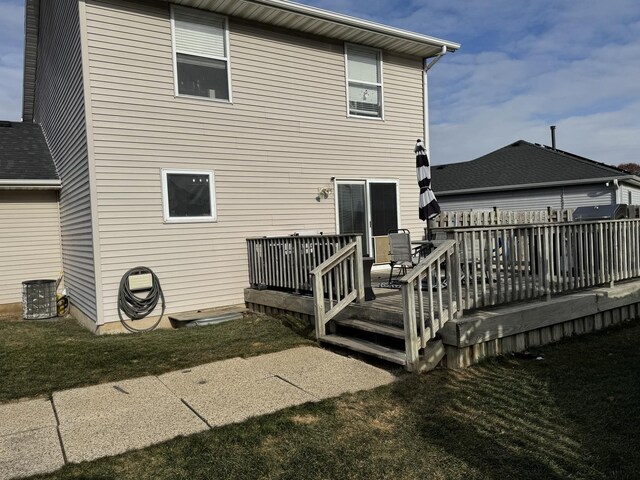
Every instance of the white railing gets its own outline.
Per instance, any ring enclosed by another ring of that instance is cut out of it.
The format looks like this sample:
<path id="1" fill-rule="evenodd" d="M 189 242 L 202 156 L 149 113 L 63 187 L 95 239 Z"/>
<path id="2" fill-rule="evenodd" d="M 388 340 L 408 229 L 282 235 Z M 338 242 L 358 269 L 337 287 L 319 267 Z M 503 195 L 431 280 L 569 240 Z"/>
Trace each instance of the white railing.
<path id="1" fill-rule="evenodd" d="M 524 211 L 510 211 L 497 209 L 470 211 L 443 211 L 432 222 L 432 228 L 449 228 L 475 226 L 518 225 L 525 224 L 558 223 L 572 221 L 572 209 L 553 209 L 549 208 L 544 210 Z"/>
<path id="2" fill-rule="evenodd" d="M 363 260 L 361 237 L 357 236 L 355 240 L 346 245 L 336 252 L 328 259 L 311 271 L 313 278 L 314 310 L 316 335 L 319 340 L 326 335 L 326 324 L 351 303 L 356 300 L 361 304 L 364 300 L 364 283 Z"/>
<path id="3" fill-rule="evenodd" d="M 542 297 L 548 298 L 552 295 L 605 284 L 611 285 L 615 282 L 640 276 L 640 219 L 628 220 L 612 220 L 556 224 L 459 228 L 450 232 L 458 242 L 460 249 L 460 266 L 463 288 L 462 294 L 464 310 Z"/>
<path id="4" fill-rule="evenodd" d="M 247 243 L 249 278 L 250 285 L 255 288 L 277 289 L 301 293 L 312 292 L 311 271 L 332 256 L 346 245 L 358 238 L 354 235 L 329 235 L 291 236 L 248 238 Z"/>
<path id="5" fill-rule="evenodd" d="M 461 309 L 461 282 L 460 269 L 454 267 L 460 264 L 458 244 L 455 240 L 446 240 L 400 280 L 402 295 L 405 341 L 406 366 L 409 371 L 413 371 L 418 368 L 420 350 L 424 351 L 429 340 L 433 339 L 446 322 L 456 317 Z M 452 271 L 452 276 L 446 273 Z M 425 309 L 425 299 L 427 304 Z"/>

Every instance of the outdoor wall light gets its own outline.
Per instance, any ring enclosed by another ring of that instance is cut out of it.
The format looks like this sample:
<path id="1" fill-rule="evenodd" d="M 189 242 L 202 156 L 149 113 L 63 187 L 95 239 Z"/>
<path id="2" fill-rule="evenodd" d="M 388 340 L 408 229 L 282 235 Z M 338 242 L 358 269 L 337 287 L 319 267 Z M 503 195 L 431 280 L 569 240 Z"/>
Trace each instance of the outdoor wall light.
<path id="1" fill-rule="evenodd" d="M 318 188 L 318 194 L 315 200 L 319 202 L 323 199 L 328 199 L 329 197 L 333 192 L 333 191 L 332 187 L 322 187 Z"/>

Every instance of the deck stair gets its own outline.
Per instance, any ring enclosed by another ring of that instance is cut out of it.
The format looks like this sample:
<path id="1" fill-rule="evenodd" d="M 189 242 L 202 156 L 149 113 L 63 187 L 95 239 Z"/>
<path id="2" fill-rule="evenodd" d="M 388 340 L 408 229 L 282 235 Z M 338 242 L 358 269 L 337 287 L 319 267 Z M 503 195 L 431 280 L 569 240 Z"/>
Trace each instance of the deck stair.
<path id="1" fill-rule="evenodd" d="M 362 307 L 364 303 L 364 291 L 361 240 L 358 236 L 355 242 L 351 242 L 339 249 L 330 257 L 310 272 L 313 277 L 314 312 L 317 341 L 331 344 L 381 358 L 402 365 L 410 372 L 434 368 L 444 356 L 444 348 L 437 333 L 446 322 L 456 317 L 461 301 L 461 277 L 459 269 L 451 266 L 460 264 L 458 245 L 455 240 L 446 240 L 410 271 L 399 280 L 402 299 L 402 328 L 365 319 L 357 315 L 344 315 L 350 305 L 356 303 Z M 447 288 L 442 283 L 443 272 L 451 272 Z"/>
<path id="2" fill-rule="evenodd" d="M 405 347 L 405 334 L 403 328 L 360 319 L 346 319 L 334 320 L 331 330 L 336 332 L 318 339 L 323 343 L 375 357 L 393 363 L 406 366 L 407 362 Z M 429 341 L 424 350 L 418 367 L 418 371 L 427 371 L 436 367 L 444 356 L 444 347 L 441 340 L 437 338 Z"/>

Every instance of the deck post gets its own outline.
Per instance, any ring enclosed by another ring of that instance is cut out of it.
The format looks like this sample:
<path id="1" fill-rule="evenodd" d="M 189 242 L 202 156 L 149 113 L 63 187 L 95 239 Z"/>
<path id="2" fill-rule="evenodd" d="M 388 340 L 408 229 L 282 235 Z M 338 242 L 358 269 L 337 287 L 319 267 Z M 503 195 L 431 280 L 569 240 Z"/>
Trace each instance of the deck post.
<path id="1" fill-rule="evenodd" d="M 355 285 L 357 293 L 357 299 L 358 303 L 363 304 L 365 299 L 364 278 L 363 255 L 362 237 L 357 235 L 356 239 L 355 258 Z"/>
<path id="2" fill-rule="evenodd" d="M 314 307 L 315 323 L 316 337 L 318 340 L 326 335 L 326 326 L 324 320 L 325 316 L 324 293 L 322 277 L 322 273 L 312 274 L 314 278 Z"/>
<path id="3" fill-rule="evenodd" d="M 461 264 L 459 243 L 457 241 L 454 247 L 454 266 L 452 288 L 455 286 L 455 298 L 457 305 L 453 313 L 455 318 L 459 318 L 463 315 L 464 305 L 463 307 L 462 285 L 462 281 L 460 267 Z M 481 271 L 481 274 L 484 274 L 484 266 Z M 453 309 L 453 305 L 449 305 L 450 310 Z M 467 289 L 468 287 L 469 279 L 467 279 Z"/>
<path id="4" fill-rule="evenodd" d="M 403 313 L 405 341 L 406 369 L 411 372 L 418 370 L 419 354 L 418 347 L 417 328 L 415 304 L 414 291 L 414 283 L 410 282 L 402 285 L 401 289 L 403 302 Z"/>

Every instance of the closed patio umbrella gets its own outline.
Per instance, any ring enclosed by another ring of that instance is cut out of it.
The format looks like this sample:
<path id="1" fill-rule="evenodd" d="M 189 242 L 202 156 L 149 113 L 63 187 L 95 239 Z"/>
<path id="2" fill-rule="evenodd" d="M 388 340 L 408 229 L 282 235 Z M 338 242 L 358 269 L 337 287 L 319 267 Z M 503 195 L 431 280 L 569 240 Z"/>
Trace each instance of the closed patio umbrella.
<path id="1" fill-rule="evenodd" d="M 416 154 L 416 164 L 418 184 L 420 188 L 419 207 L 419 218 L 426 221 L 435 217 L 441 212 L 440 207 L 431 188 L 431 176 L 429 159 L 423 143 L 420 139 L 418 139 L 414 150 Z"/>

